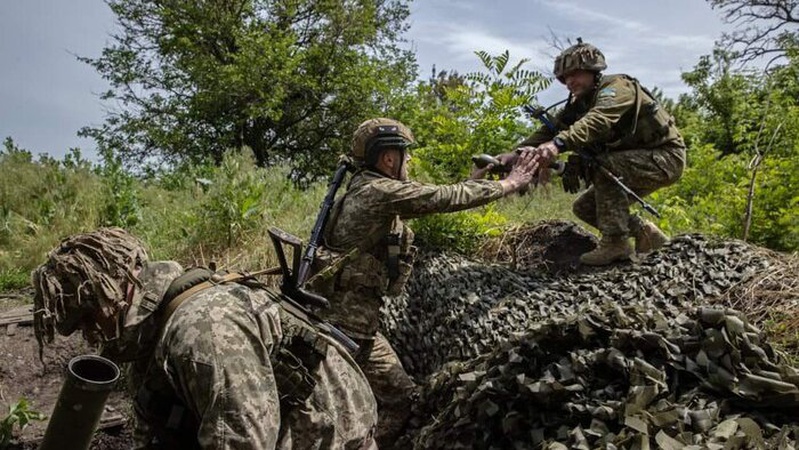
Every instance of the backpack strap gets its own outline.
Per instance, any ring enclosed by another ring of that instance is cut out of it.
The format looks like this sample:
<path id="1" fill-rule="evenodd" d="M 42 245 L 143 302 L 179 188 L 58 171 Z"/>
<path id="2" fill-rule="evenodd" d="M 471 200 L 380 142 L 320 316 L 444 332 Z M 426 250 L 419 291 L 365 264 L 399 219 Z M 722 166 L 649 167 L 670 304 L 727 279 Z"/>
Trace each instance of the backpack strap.
<path id="1" fill-rule="evenodd" d="M 204 290 L 220 284 L 239 281 L 250 277 L 251 275 L 237 272 L 222 274 L 214 273 L 206 269 L 201 269 L 207 272 L 207 277 L 202 281 L 193 284 L 190 279 L 188 289 L 178 291 L 177 295 L 170 299 L 166 294 L 164 303 L 160 311 L 160 325 L 162 328 L 167 321 L 175 311 L 182 303 L 196 294 Z M 189 276 L 198 277 L 202 278 L 201 274 L 194 273 L 191 271 L 175 280 L 174 284 Z M 169 294 L 172 289 L 172 284 L 167 292 Z"/>

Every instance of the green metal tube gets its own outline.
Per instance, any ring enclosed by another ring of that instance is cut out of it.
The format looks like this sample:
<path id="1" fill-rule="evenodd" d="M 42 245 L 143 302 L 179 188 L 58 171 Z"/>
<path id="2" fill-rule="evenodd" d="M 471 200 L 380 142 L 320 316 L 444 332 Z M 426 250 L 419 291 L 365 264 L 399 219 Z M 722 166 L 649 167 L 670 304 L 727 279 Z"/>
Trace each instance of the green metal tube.
<path id="1" fill-rule="evenodd" d="M 66 377 L 47 427 L 45 434 L 39 449 L 44 450 L 62 449 L 66 448 L 78 450 L 88 449 L 104 408 L 105 402 L 120 376 L 120 369 L 111 360 L 95 355 L 82 355 L 74 358 L 69 362 Z"/>

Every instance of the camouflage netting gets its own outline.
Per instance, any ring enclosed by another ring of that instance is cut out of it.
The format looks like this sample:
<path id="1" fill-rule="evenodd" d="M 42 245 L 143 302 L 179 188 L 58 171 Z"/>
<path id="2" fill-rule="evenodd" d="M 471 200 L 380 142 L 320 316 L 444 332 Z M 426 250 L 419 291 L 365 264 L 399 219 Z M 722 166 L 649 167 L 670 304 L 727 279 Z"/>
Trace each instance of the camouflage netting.
<path id="1" fill-rule="evenodd" d="M 521 272 L 460 257 L 428 255 L 418 263 L 406 293 L 386 304 L 384 327 L 410 373 L 422 379 L 429 374 L 412 428 L 399 445 L 420 448 L 670 448 L 761 448 L 765 445 L 792 449 L 799 429 L 793 426 L 799 407 L 799 375 L 764 341 L 764 336 L 736 311 L 706 307 L 732 293 L 753 292 L 766 274 L 796 268 L 774 254 L 738 241 L 714 241 L 695 234 L 677 237 L 662 250 L 637 263 L 555 277 L 545 272 Z"/>
<path id="2" fill-rule="evenodd" d="M 526 331 L 532 323 L 552 318 L 572 316 L 582 309 L 608 302 L 623 304 L 639 301 L 654 309 L 684 309 L 693 305 L 702 305 L 765 270 L 773 263 L 772 258 L 757 251 L 756 247 L 737 241 L 715 242 L 698 235 L 686 235 L 675 238 L 663 249 L 640 262 L 556 277 L 543 272 L 517 272 L 497 264 L 490 264 L 454 255 L 424 257 L 415 266 L 413 275 L 403 295 L 388 300 L 384 310 L 383 328 L 396 347 L 406 369 L 415 376 L 427 376 L 448 361 L 461 361 L 475 357 L 494 348 L 512 335 Z"/>

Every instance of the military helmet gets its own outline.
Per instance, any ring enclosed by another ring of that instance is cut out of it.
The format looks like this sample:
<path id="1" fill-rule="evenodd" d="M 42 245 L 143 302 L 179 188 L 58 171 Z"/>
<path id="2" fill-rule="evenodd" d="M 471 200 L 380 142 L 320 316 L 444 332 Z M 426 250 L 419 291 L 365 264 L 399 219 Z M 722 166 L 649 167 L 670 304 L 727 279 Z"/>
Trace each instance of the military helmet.
<path id="1" fill-rule="evenodd" d="M 602 52 L 597 48 L 591 44 L 583 43 L 581 38 L 577 38 L 578 43 L 562 51 L 560 55 L 555 58 L 553 73 L 561 83 L 565 83 L 565 75 L 570 72 L 576 70 L 585 70 L 595 72 L 600 72 L 607 68 L 605 58 Z"/>
<path id="2" fill-rule="evenodd" d="M 381 151 L 390 148 L 395 148 L 403 150 L 415 142 L 413 135 L 409 128 L 400 122 L 393 119 L 385 118 L 374 118 L 366 121 L 359 125 L 353 136 L 352 145 L 352 156 L 357 160 L 362 161 L 370 165 L 376 163 L 377 157 Z"/>
<path id="3" fill-rule="evenodd" d="M 140 284 L 134 270 L 144 265 L 149 259 L 141 241 L 121 228 L 102 228 L 94 232 L 79 234 L 66 238 L 49 254 L 46 262 L 32 272 L 32 282 L 35 288 L 34 303 L 34 326 L 37 340 L 51 342 L 56 329 L 61 335 L 69 335 L 87 321 L 117 322 L 131 305 L 127 302 L 126 293 L 128 283 Z"/>

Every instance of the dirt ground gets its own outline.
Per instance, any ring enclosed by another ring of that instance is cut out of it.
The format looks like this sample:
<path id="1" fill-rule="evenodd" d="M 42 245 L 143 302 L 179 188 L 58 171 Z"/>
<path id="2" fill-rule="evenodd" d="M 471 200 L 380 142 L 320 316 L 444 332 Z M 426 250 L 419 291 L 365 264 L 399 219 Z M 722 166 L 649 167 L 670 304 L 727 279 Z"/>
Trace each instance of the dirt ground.
<path id="1" fill-rule="evenodd" d="M 66 368 L 72 357 L 95 352 L 83 340 L 78 332 L 67 339 L 57 335 L 53 344 L 45 348 L 43 362 L 39 360 L 39 352 L 32 325 L 19 325 L 13 326 L 0 326 L 0 420 L 6 417 L 10 406 L 23 398 L 28 401 L 30 409 L 49 416 L 55 406 L 63 381 Z M 129 448 L 131 444 L 130 427 L 124 424 L 112 427 L 96 433 L 90 448 L 99 450 Z M 34 421 L 20 433 L 16 424 L 13 431 L 14 439 L 9 449 L 34 449 L 45 432 L 48 423 L 46 419 L 42 421 Z M 121 415 L 125 418 L 129 417 L 129 404 L 124 391 L 124 386 L 121 382 L 109 397 L 101 422 Z M 0 297 L 0 315 L 31 302 L 28 291 Z"/>

